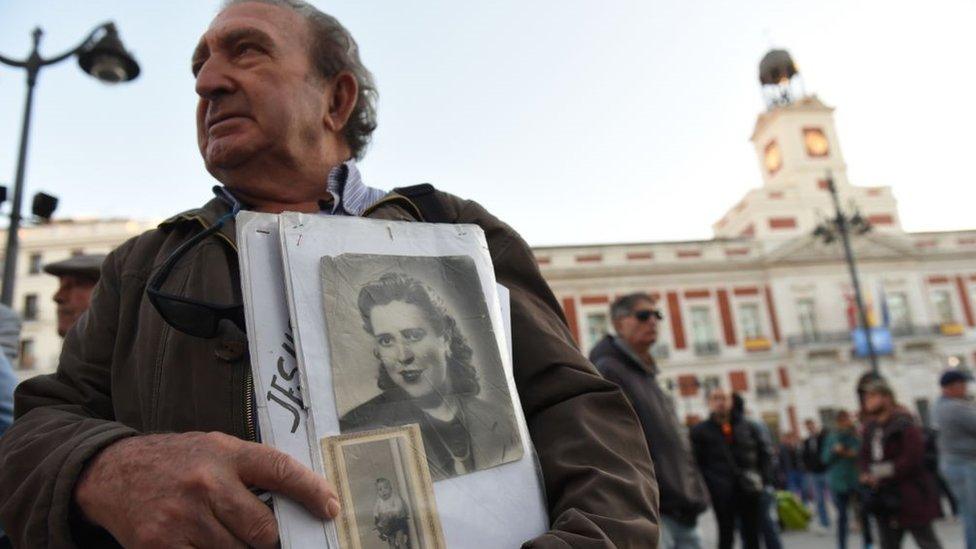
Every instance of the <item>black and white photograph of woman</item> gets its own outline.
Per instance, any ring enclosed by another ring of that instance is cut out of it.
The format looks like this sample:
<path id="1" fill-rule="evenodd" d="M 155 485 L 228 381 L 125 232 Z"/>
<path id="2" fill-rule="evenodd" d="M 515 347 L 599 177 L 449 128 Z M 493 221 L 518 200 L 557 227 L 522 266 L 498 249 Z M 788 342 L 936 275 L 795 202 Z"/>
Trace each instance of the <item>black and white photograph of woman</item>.
<path id="1" fill-rule="evenodd" d="M 514 416 L 512 402 L 482 288 L 473 260 L 465 256 L 429 257 L 346 254 L 321 260 L 327 326 L 333 373 L 333 381 L 341 433 L 416 423 L 420 426 L 430 470 L 434 481 L 482 470 L 522 458 L 523 451 Z"/>

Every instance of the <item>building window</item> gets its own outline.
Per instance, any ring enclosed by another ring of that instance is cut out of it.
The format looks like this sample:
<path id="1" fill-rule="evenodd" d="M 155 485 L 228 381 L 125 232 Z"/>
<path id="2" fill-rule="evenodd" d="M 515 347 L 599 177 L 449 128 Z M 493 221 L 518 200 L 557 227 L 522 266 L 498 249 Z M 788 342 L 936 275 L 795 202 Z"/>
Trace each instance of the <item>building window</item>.
<path id="1" fill-rule="evenodd" d="M 950 295 L 948 290 L 936 290 L 931 292 L 931 297 L 937 323 L 942 324 L 951 324 L 956 322 Z"/>
<path id="2" fill-rule="evenodd" d="M 772 374 L 769 372 L 755 372 L 755 382 L 757 398 L 774 398 L 777 394 L 777 390 L 773 383 Z"/>
<path id="3" fill-rule="evenodd" d="M 610 333 L 608 315 L 602 312 L 600 313 L 590 313 L 586 314 L 585 319 L 589 349 L 595 345 L 606 335 Z"/>
<path id="4" fill-rule="evenodd" d="M 714 335 L 710 309 L 707 307 L 696 306 L 691 308 L 692 337 L 695 353 L 699 355 L 713 355 L 719 353 L 719 345 Z"/>
<path id="5" fill-rule="evenodd" d="M 41 253 L 33 253 L 29 255 L 28 269 L 28 273 L 32 275 L 40 274 L 42 271 L 42 261 L 43 259 Z"/>
<path id="6" fill-rule="evenodd" d="M 815 306 L 815 301 L 811 298 L 803 298 L 796 301 L 798 319 L 802 336 L 808 340 L 815 340 L 818 334 L 818 330 Z"/>
<path id="7" fill-rule="evenodd" d="M 38 298 L 37 294 L 25 294 L 24 300 L 23 317 L 25 321 L 30 321 L 37 320 L 38 314 Z"/>
<path id="8" fill-rule="evenodd" d="M 759 309 L 759 305 L 755 303 L 748 303 L 739 305 L 739 322 L 744 338 L 749 339 L 756 339 L 762 337 L 762 332 Z"/>
<path id="9" fill-rule="evenodd" d="M 912 324 L 910 312 L 906 294 L 899 292 L 885 293 L 885 299 L 887 306 L 889 325 L 893 333 L 902 334 L 911 332 Z"/>
<path id="10" fill-rule="evenodd" d="M 702 387 L 704 391 L 704 395 L 707 402 L 707 397 L 712 390 L 716 389 L 721 387 L 721 381 L 719 376 L 711 376 L 704 376 L 703 381 Z"/>
<path id="11" fill-rule="evenodd" d="M 666 343 L 656 342 L 651 348 L 650 353 L 652 357 L 656 359 L 661 360 L 669 358 L 670 354 L 670 346 Z"/>
<path id="12" fill-rule="evenodd" d="M 22 369 L 28 369 L 33 368 L 35 364 L 34 347 L 34 341 L 29 338 L 21 339 L 19 353 L 19 367 Z"/>
<path id="13" fill-rule="evenodd" d="M 781 435 L 780 430 L 780 416 L 779 412 L 762 412 L 761 415 L 762 420 L 769 429 L 774 441 L 778 443 Z"/>

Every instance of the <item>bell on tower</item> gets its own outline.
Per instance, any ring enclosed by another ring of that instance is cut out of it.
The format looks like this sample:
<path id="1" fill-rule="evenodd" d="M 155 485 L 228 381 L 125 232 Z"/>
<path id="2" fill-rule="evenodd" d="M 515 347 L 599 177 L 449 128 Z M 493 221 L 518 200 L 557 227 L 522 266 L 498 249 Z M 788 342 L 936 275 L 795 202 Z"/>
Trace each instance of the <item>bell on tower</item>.
<path id="1" fill-rule="evenodd" d="M 759 79 L 762 87 L 762 91 L 768 110 L 792 104 L 796 100 L 805 96 L 802 79 L 793 60 L 786 50 L 775 49 L 769 51 L 762 59 L 759 66 Z"/>

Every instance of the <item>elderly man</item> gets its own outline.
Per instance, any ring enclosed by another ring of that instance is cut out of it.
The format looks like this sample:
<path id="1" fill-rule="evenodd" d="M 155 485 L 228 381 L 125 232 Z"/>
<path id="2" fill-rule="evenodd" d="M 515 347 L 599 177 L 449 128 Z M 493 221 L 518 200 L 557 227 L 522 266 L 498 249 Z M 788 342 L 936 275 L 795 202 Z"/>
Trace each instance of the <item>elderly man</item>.
<path id="1" fill-rule="evenodd" d="M 974 379 L 968 371 L 953 369 L 944 372 L 940 379 L 942 394 L 934 408 L 934 417 L 938 430 L 937 441 L 940 460 L 940 470 L 958 503 L 960 516 L 962 516 L 965 530 L 966 549 L 976 549 L 976 405 L 967 398 L 967 384 Z"/>
<path id="2" fill-rule="evenodd" d="M 101 266 L 105 258 L 105 254 L 84 254 L 73 256 L 68 259 L 46 265 L 43 271 L 59 278 L 59 287 L 53 298 L 57 306 L 57 329 L 59 336 L 64 337 L 78 319 L 89 307 L 92 292 L 99 279 Z"/>
<path id="3" fill-rule="evenodd" d="M 698 516 L 707 509 L 708 500 L 705 485 L 694 459 L 686 433 L 679 424 L 672 400 L 661 388 L 657 379 L 658 369 L 649 350 L 658 338 L 657 322 L 663 317 L 647 293 L 634 293 L 619 297 L 611 304 L 610 312 L 616 335 L 608 335 L 591 350 L 590 358 L 602 375 L 621 387 L 637 413 L 650 449 L 660 489 L 661 537 L 661 549 L 700 549 L 702 545 L 697 525 Z"/>
<path id="4" fill-rule="evenodd" d="M 235 231 L 224 200 L 213 200 L 201 208 L 183 213 L 122 245 L 107 258 L 89 310 L 68 333 L 57 374 L 31 379 L 17 390 L 17 420 L 0 442 L 0 520 L 18 547 L 122 546 L 275 547 L 278 529 L 272 513 L 250 490 L 262 488 L 285 494 L 323 519 L 339 513 L 338 499 L 327 481 L 275 449 L 256 443 L 251 375 L 243 326 Z M 540 275 L 530 249 L 518 235 L 478 205 L 422 186 L 385 195 L 363 185 L 353 160 L 361 157 L 375 124 L 373 79 L 361 63 L 355 41 L 337 21 L 300 0 L 230 1 L 214 19 L 193 53 L 192 70 L 196 80 L 198 143 L 207 170 L 248 209 L 265 212 L 297 211 L 403 220 L 476 223 L 484 228 L 499 282 L 510 289 L 515 377 L 547 489 L 551 530 L 526 544 L 530 547 L 653 547 L 658 533 L 654 472 L 638 420 L 619 388 L 601 378 L 575 346 L 555 298 Z"/>

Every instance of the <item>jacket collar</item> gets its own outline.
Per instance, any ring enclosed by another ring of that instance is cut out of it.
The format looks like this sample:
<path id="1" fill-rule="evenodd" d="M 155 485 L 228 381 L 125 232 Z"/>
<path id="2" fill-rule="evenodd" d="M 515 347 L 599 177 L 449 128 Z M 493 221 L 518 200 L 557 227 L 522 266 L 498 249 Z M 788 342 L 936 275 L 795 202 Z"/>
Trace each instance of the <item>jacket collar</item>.
<path id="1" fill-rule="evenodd" d="M 196 224 L 203 228 L 211 226 L 223 215 L 229 211 L 229 207 L 221 200 L 215 197 L 201 207 L 185 211 L 175 215 L 163 221 L 158 227 L 164 231 L 168 231 L 177 226 L 183 226 L 191 224 Z M 235 220 L 231 219 L 219 229 L 218 234 L 236 250 L 236 228 Z"/>
<path id="2" fill-rule="evenodd" d="M 165 220 L 158 225 L 161 230 L 168 231 L 175 227 L 196 224 L 203 228 L 211 226 L 223 215 L 229 211 L 227 204 L 215 197 L 201 207 L 184 211 Z M 393 210 L 405 212 L 394 217 L 400 218 L 408 217 L 414 220 L 424 220 L 420 210 L 410 199 L 394 191 L 389 193 L 361 213 L 362 217 L 377 217 L 384 218 Z M 219 229 L 218 234 L 236 251 L 236 222 L 232 218 Z"/>
<path id="3" fill-rule="evenodd" d="M 612 342 L 615 348 L 621 352 L 631 362 L 633 366 L 648 374 L 656 376 L 659 371 L 652 357 L 650 364 L 642 359 L 638 355 L 625 340 L 617 336 L 607 336 L 612 338 Z"/>

